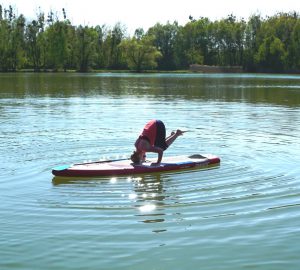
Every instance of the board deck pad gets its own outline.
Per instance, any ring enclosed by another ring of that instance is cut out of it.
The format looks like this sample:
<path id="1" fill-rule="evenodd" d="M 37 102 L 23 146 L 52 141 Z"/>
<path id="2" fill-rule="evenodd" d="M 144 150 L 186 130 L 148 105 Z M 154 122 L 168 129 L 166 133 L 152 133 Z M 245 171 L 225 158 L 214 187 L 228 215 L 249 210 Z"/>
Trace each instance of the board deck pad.
<path id="1" fill-rule="evenodd" d="M 143 163 L 144 164 L 134 165 L 131 160 L 127 159 L 102 161 L 60 166 L 53 168 L 52 173 L 56 176 L 79 177 L 102 176 L 127 175 L 134 174 L 138 174 L 167 171 L 188 169 L 189 168 L 201 168 L 214 164 L 219 164 L 221 160 L 217 156 L 209 154 L 204 155 L 181 156 L 169 157 L 164 157 L 163 162 L 158 165 L 152 165 L 157 159 L 151 159 Z"/>

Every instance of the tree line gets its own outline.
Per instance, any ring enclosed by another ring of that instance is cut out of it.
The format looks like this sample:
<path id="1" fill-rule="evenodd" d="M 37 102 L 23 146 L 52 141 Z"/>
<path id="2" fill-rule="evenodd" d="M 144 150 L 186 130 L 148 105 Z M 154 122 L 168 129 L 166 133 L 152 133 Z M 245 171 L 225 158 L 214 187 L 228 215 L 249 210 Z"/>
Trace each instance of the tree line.
<path id="1" fill-rule="evenodd" d="M 27 21 L 23 14 L 16 16 L 14 9 L 10 6 L 6 9 L 0 5 L 0 71 L 16 71 L 24 69 L 31 69 L 35 71 L 52 70 L 76 70 L 82 72 L 104 69 L 115 70 L 131 70 L 138 71 L 154 69 L 161 70 L 179 70 L 188 69 L 191 64 L 223 66 L 242 66 L 245 71 L 252 72 L 300 72 L 300 17 L 296 12 L 286 13 L 278 13 L 272 16 L 263 18 L 259 15 L 253 15 L 246 21 L 242 19 L 237 19 L 234 15 L 230 15 L 223 19 L 212 21 L 208 18 L 204 17 L 197 19 L 190 16 L 188 22 L 182 26 L 176 22 L 163 24 L 158 23 L 151 27 L 146 32 L 141 28 L 137 28 L 133 36 L 126 35 L 126 27 L 118 23 L 114 27 L 100 26 L 76 26 L 71 24 L 64 8 L 60 15 L 52 11 L 46 14 L 40 10 L 34 20 Z"/>

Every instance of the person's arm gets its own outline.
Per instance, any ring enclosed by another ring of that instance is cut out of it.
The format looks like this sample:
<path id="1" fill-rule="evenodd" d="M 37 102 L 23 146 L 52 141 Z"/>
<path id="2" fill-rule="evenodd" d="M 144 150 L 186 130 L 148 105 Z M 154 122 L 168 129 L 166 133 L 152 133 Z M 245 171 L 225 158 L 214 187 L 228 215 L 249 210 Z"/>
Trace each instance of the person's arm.
<path id="1" fill-rule="evenodd" d="M 159 147 L 153 146 L 150 145 L 148 141 L 144 140 L 140 140 L 139 145 L 138 144 L 139 148 L 140 149 L 146 153 L 147 152 L 153 152 L 158 154 L 157 164 L 161 163 L 161 162 L 163 155 L 163 149 Z"/>
<path id="2" fill-rule="evenodd" d="M 149 152 L 153 152 L 158 154 L 158 158 L 156 163 L 154 164 L 158 164 L 157 165 L 161 163 L 163 155 L 163 149 L 159 147 L 151 146 L 150 146 L 147 151 Z"/>
<path id="3" fill-rule="evenodd" d="M 160 164 L 162 160 L 163 154 L 163 149 L 157 147 L 158 151 L 158 153 L 157 151 L 158 155 L 157 164 Z"/>

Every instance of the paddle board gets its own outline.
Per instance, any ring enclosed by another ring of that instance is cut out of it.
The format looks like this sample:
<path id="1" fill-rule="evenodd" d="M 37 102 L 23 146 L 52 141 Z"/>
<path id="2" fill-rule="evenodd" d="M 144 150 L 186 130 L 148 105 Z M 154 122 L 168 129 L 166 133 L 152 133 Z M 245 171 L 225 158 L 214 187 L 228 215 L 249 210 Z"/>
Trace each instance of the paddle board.
<path id="1" fill-rule="evenodd" d="M 109 176 L 140 174 L 160 172 L 179 170 L 194 168 L 202 168 L 207 167 L 210 165 L 216 165 L 220 163 L 220 158 L 214 155 L 208 154 L 204 155 L 179 156 L 171 157 L 163 157 L 163 162 L 158 165 L 152 163 L 156 162 L 156 159 L 151 159 L 139 165 L 135 165 L 128 159 L 100 161 L 96 162 L 83 163 L 56 167 L 52 169 L 52 174 L 56 176 L 69 177 L 86 177 Z"/>

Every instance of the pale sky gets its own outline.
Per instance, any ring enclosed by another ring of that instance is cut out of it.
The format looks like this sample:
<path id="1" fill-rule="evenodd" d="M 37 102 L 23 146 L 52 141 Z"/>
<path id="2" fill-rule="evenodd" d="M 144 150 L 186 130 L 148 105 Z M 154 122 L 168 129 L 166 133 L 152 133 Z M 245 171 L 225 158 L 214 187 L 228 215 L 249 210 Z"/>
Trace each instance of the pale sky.
<path id="1" fill-rule="evenodd" d="M 24 14 L 27 19 L 35 19 L 39 6 L 43 12 L 48 13 L 51 8 L 54 11 L 61 12 L 62 8 L 66 8 L 67 16 L 73 25 L 86 25 L 93 26 L 105 24 L 112 27 L 118 22 L 126 26 L 129 34 L 133 33 L 135 29 L 140 27 L 147 31 L 149 27 L 153 26 L 158 22 L 165 24 L 168 20 L 172 23 L 176 20 L 181 26 L 188 22 L 189 14 L 196 19 L 203 17 L 207 17 L 212 20 L 216 20 L 227 17 L 230 13 L 234 15 L 239 19 L 243 17 L 246 21 L 253 14 L 261 14 L 263 17 L 267 15 L 271 16 L 279 12 L 286 12 L 295 11 L 300 13 L 300 0 L 203 0 L 108 0 L 85 0 L 81 1 L 67 0 L 0 0 L 0 4 L 7 9 L 10 4 L 16 9 L 17 15 Z"/>

